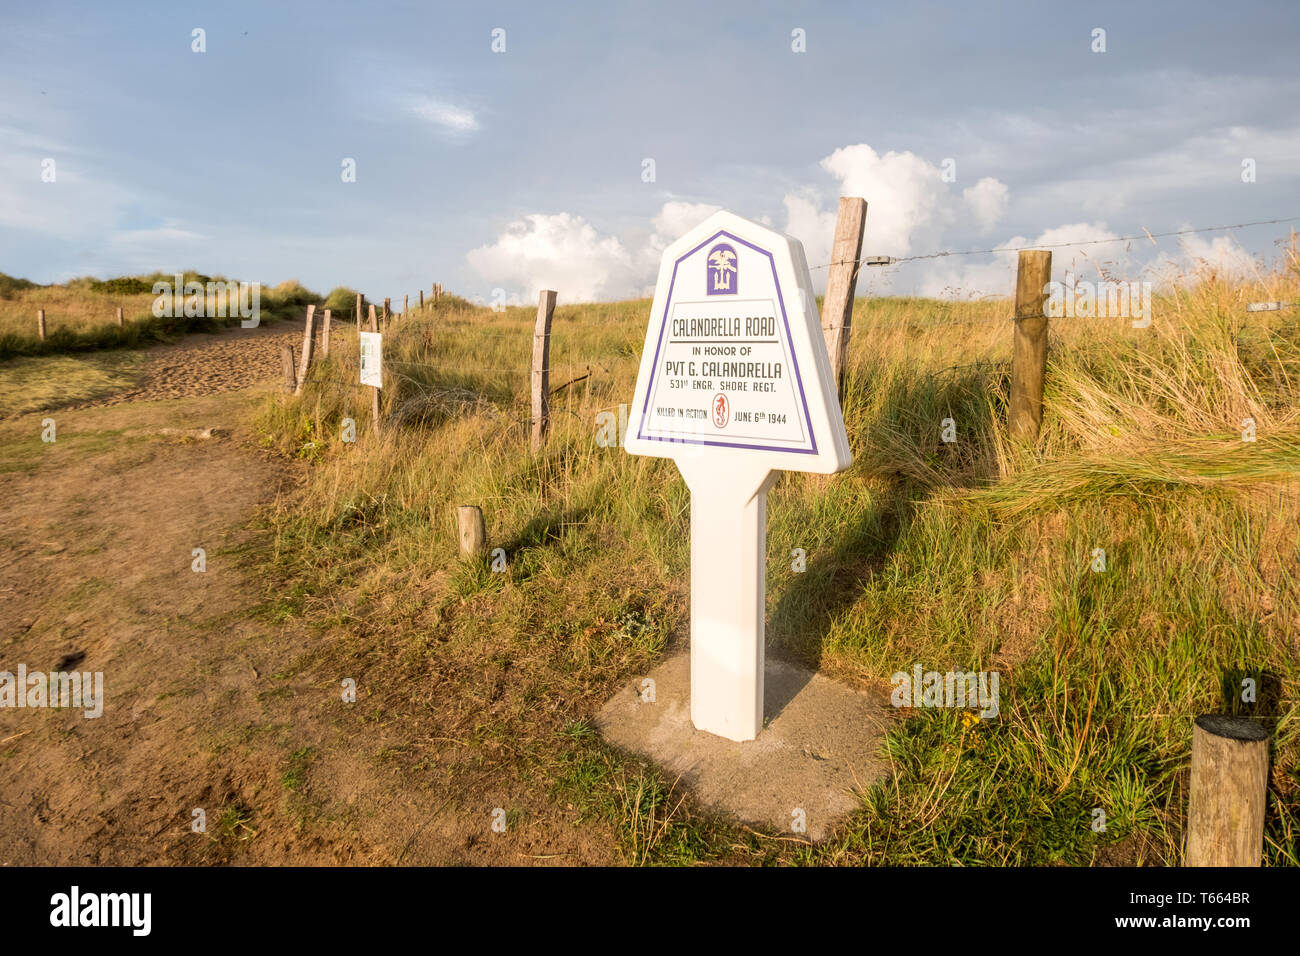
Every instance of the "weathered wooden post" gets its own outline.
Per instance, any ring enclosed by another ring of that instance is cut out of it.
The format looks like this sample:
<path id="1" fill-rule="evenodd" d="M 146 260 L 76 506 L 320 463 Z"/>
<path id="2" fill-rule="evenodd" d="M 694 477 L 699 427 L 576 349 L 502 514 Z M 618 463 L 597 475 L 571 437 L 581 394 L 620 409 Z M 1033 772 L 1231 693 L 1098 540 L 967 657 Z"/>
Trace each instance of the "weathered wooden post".
<path id="1" fill-rule="evenodd" d="M 424 312 L 424 297 L 422 287 L 418 294 L 418 305 L 419 311 Z"/>
<path id="2" fill-rule="evenodd" d="M 486 549 L 486 539 L 484 518 L 481 509 L 477 506 L 459 506 L 457 510 L 460 553 L 461 557 L 466 559 L 480 556 Z"/>
<path id="3" fill-rule="evenodd" d="M 312 358 L 314 345 L 314 305 L 308 305 L 306 315 L 304 337 L 298 377 L 295 394 L 300 394 L 306 381 L 308 372 Z"/>
<path id="4" fill-rule="evenodd" d="M 122 306 L 116 309 L 116 322 L 118 327 L 120 328 L 124 327 L 124 315 Z"/>
<path id="5" fill-rule="evenodd" d="M 331 313 L 331 309 L 324 308 L 321 341 L 322 357 L 328 358 L 330 349 Z"/>
<path id="6" fill-rule="evenodd" d="M 383 310 L 380 325 L 378 331 L 383 331 L 387 329 L 389 325 L 390 318 L 391 299 L 386 297 L 383 301 Z"/>
<path id="7" fill-rule="evenodd" d="M 283 385 L 286 392 L 294 392 L 296 388 L 296 382 L 295 363 L 293 349 L 290 344 L 284 344 L 281 349 L 283 380 Z"/>
<path id="8" fill-rule="evenodd" d="M 1048 333 L 1048 319 L 1044 308 L 1049 296 L 1052 252 L 1048 250 L 1022 250 L 1019 254 L 1015 306 L 1011 393 L 1009 411 L 1009 425 L 1012 436 L 1032 442 L 1037 440 L 1041 426 Z"/>
<path id="9" fill-rule="evenodd" d="M 38 309 L 38 335 L 40 340 L 43 341 L 46 339 L 46 324 L 45 309 Z"/>
<path id="10" fill-rule="evenodd" d="M 362 296 L 359 292 L 356 296 L 356 301 L 355 318 L 358 335 L 358 342 L 360 342 L 360 334 L 363 330 L 362 303 Z"/>
<path id="11" fill-rule="evenodd" d="M 534 335 L 532 363 L 531 446 L 533 451 L 538 450 L 544 441 L 549 425 L 549 342 L 554 308 L 557 294 L 552 290 L 542 290 L 539 295 L 539 303 Z"/>
<path id="12" fill-rule="evenodd" d="M 823 304 L 822 323 L 824 336 L 838 395 L 842 405 L 844 393 L 844 378 L 851 333 L 852 313 L 859 270 L 867 207 L 866 201 L 860 197 L 840 197 L 831 261 Z"/>
<path id="13" fill-rule="evenodd" d="M 408 295 L 404 293 L 403 300 L 403 307 L 401 315 L 404 320 L 407 317 L 408 313 Z"/>
<path id="14" fill-rule="evenodd" d="M 1193 731 L 1186 865 L 1252 867 L 1261 866 L 1268 777 L 1268 734 L 1258 722 L 1247 718 L 1211 714 L 1195 717 Z"/>

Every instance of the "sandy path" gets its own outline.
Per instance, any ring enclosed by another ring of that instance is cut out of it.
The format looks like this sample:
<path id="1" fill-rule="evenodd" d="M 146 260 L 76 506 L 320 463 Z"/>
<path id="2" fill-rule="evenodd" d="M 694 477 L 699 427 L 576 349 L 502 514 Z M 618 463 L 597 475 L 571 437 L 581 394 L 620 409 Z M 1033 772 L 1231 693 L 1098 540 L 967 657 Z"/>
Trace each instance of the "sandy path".
<path id="1" fill-rule="evenodd" d="M 282 375 L 281 350 L 284 344 L 293 345 L 296 361 L 301 350 L 303 328 L 283 323 L 251 329 L 235 328 L 214 334 L 191 334 L 176 343 L 152 347 L 145 352 L 146 360 L 136 387 L 72 407 L 82 408 L 222 393 L 240 390 L 257 383 L 279 381 Z"/>

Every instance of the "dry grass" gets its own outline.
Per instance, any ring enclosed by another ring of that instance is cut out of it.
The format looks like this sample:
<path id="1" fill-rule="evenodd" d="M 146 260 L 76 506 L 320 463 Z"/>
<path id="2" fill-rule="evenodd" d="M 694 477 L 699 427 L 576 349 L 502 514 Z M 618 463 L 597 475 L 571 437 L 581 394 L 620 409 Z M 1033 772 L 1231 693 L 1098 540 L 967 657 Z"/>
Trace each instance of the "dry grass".
<path id="1" fill-rule="evenodd" d="M 664 645 L 685 635 L 689 498 L 671 463 L 629 456 L 597 443 L 599 417 L 631 399 L 648 302 L 559 308 L 552 333 L 553 386 L 592 373 L 554 396 L 551 440 L 540 455 L 526 451 L 532 309 L 495 314 L 456 303 L 397 325 L 386 339 L 383 437 L 368 434 L 368 397 L 356 382 L 355 339 L 346 333 L 301 400 L 271 399 L 260 420 L 267 443 L 316 462 L 307 493 L 274 519 L 276 594 L 298 590 L 283 612 L 358 629 L 331 643 L 331 654 L 365 656 L 396 642 L 421 672 L 455 649 L 455 667 L 504 666 L 521 705 L 486 716 L 471 680 L 448 683 L 421 718 L 434 733 L 463 739 L 465 729 L 490 725 L 514 756 L 483 758 L 493 773 L 538 775 L 621 826 L 630 860 L 766 859 L 914 863 L 1178 862 L 1191 716 L 1237 704 L 1223 693 L 1237 673 L 1253 673 L 1273 690 L 1251 710 L 1275 732 L 1275 773 L 1267 851 L 1269 862 L 1297 864 L 1300 788 L 1298 531 L 1285 506 L 1300 470 L 1300 338 L 1294 313 L 1245 314 L 1246 301 L 1300 298 L 1295 262 L 1248 284 L 1207 277 L 1156 297 L 1152 327 L 1134 330 L 1129 319 L 1053 321 L 1042 439 L 1031 449 L 1012 441 L 1004 425 L 1012 331 L 1008 301 L 858 300 L 844 409 L 856 462 L 831 482 L 788 474 L 769 495 L 768 633 L 775 650 L 857 683 L 881 683 L 913 665 L 1002 671 L 1002 719 L 970 728 L 951 713 L 922 712 L 901 723 L 887 744 L 898 775 L 872 795 L 830 848 L 781 850 L 671 802 L 669 781 L 650 791 L 595 742 L 557 738 L 553 717 L 582 723 L 619 682 L 642 672 Z M 484 506 L 490 545 L 507 553 L 506 574 L 456 561 L 454 507 L 471 502 Z M 1092 809 L 1102 806 L 1112 823 L 1104 836 L 1091 831 Z M 342 418 L 358 420 L 358 444 L 339 440 Z M 1089 570 L 1094 547 L 1107 550 L 1107 573 Z M 807 572 L 791 573 L 791 549 L 807 551 Z M 559 701 L 543 721 L 524 700 Z M 941 441 L 943 419 L 955 419 L 958 442 Z M 1258 440 L 1242 441 L 1243 419 L 1254 419 Z"/>

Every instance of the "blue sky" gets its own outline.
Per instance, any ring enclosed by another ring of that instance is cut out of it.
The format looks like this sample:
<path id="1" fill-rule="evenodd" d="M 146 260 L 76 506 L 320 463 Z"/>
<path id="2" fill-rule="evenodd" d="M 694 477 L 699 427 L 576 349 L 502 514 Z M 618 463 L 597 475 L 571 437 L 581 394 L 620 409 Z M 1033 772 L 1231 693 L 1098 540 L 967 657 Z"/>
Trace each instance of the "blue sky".
<path id="1" fill-rule="evenodd" d="M 800 237 L 813 264 L 827 261 L 837 195 L 858 194 L 869 200 L 865 253 L 895 255 L 1070 240 L 1300 215 L 1300 3 L 925 4 L 737 3 L 371 3 L 45 3 L 8 6 L 0 30 L 0 271 L 41 281 L 190 268 L 270 283 L 293 277 L 322 292 L 341 284 L 397 299 L 435 281 L 472 298 L 532 301 L 539 286 L 558 288 L 560 302 L 627 297 L 651 287 L 662 247 L 719 205 Z M 1158 243 L 1088 247 L 1056 258 L 1084 273 L 1104 263 L 1131 276 L 1162 263 L 1189 269 L 1198 258 L 1237 270 L 1275 254 L 1286 225 Z M 988 255 L 864 270 L 860 292 L 968 295 L 1008 292 L 1013 256 Z M 1106 52 L 1092 52 L 1095 28 L 1105 29 Z M 193 52 L 193 29 L 204 29 L 206 52 Z M 346 158 L 356 162 L 356 182 L 341 181 Z M 1255 160 L 1255 182 L 1241 181 L 1245 159 Z M 496 28 L 505 30 L 505 52 L 491 50 Z M 805 31 L 806 52 L 792 50 L 795 29 Z M 41 181 L 46 159 L 54 159 L 55 182 Z M 654 159 L 654 182 L 643 182 L 644 159 Z"/>

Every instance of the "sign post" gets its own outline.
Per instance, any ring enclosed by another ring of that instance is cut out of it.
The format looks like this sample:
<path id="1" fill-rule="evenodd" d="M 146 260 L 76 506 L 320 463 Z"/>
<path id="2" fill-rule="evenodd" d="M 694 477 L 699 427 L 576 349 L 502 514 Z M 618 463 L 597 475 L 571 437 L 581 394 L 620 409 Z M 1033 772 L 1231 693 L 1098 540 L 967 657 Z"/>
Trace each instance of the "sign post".
<path id="1" fill-rule="evenodd" d="M 763 722 L 766 494 L 782 470 L 835 473 L 849 466 L 851 455 L 802 244 L 794 239 L 722 210 L 686 234 L 664 251 L 629 419 L 625 449 L 632 454 L 673 458 L 691 492 L 691 717 L 696 728 L 736 741 L 756 739 Z"/>

